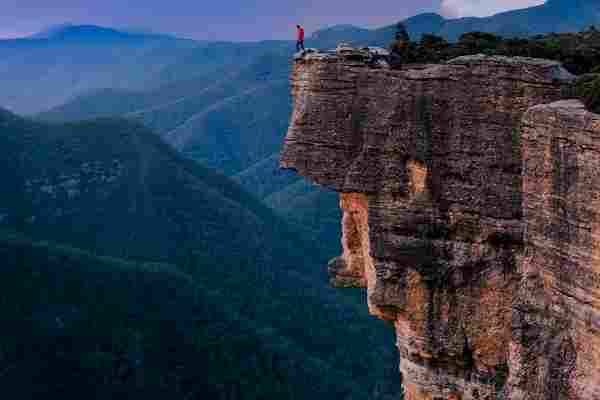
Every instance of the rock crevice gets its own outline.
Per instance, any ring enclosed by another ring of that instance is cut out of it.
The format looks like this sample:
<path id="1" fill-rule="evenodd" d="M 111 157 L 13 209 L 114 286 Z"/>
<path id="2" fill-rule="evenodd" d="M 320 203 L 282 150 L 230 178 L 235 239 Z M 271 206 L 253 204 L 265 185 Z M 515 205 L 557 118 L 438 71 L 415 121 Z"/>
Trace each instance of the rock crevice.
<path id="1" fill-rule="evenodd" d="M 560 101 L 574 78 L 557 63 L 543 60 L 480 56 L 462 57 L 445 64 L 396 71 L 370 66 L 339 54 L 310 54 L 295 61 L 292 77 L 294 110 L 280 163 L 317 183 L 341 192 L 343 254 L 329 264 L 332 281 L 335 285 L 367 287 L 370 311 L 395 325 L 406 399 L 600 399 L 600 297 L 599 204 L 597 171 L 600 163 L 600 117 L 585 111 L 577 101 Z"/>

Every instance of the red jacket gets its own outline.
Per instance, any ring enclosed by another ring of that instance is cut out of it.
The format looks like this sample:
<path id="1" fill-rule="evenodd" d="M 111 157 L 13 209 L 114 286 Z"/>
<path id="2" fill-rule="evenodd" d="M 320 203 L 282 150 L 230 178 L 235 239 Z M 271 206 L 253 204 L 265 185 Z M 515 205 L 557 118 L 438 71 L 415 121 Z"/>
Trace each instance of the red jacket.
<path id="1" fill-rule="evenodd" d="M 298 41 L 304 41 L 304 39 L 305 33 L 303 28 L 301 27 L 299 28 L 297 28 L 297 35 Z"/>

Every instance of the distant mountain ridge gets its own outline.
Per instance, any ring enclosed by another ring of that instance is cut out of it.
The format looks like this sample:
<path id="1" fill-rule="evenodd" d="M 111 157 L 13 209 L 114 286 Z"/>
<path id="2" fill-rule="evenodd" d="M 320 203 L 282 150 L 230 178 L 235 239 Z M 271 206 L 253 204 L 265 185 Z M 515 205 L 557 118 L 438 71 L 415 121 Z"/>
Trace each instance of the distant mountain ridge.
<path id="1" fill-rule="evenodd" d="M 25 38 L 0 40 L 0 79 L 3 89 L 0 95 L 0 105 L 18 113 L 27 114 L 39 112 L 59 105 L 89 90 L 108 88 L 139 90 L 155 87 L 166 81 L 161 74 L 171 65 L 186 55 L 188 51 L 202 44 L 198 42 L 163 35 L 126 32 L 92 25 L 68 25 Z"/>
<path id="2" fill-rule="evenodd" d="M 250 49 L 258 56 L 271 51 L 289 57 L 293 52 L 293 43 L 289 41 L 268 41 L 252 43 L 202 42 L 153 33 L 144 33 L 90 25 L 69 24 L 52 28 L 29 38 L 6 40 L 0 40 L 0 80 L 4 83 L 0 98 L 0 104 L 18 113 L 36 113 L 54 108 L 92 90 L 111 88 L 129 90 L 144 90 L 156 88 L 163 84 L 197 77 L 208 72 L 203 64 L 214 65 L 214 70 L 224 73 L 241 62 L 252 62 L 253 56 L 243 53 Z M 483 31 L 511 36 L 582 30 L 594 24 L 600 24 L 600 4 L 598 0 L 550 0 L 543 5 L 505 12 L 482 18 L 472 17 L 448 19 L 434 13 L 419 14 L 403 21 L 412 37 L 417 40 L 425 33 L 434 33 L 455 41 L 464 32 Z M 392 25 L 372 30 L 350 25 L 339 25 L 317 31 L 307 40 L 307 47 L 331 48 L 342 42 L 363 46 L 386 46 L 392 41 L 396 28 Z"/>
<path id="3" fill-rule="evenodd" d="M 548 0 L 543 5 L 501 12 L 487 17 L 470 17 L 446 18 L 436 13 L 421 13 L 403 20 L 409 31 L 418 37 L 423 33 L 436 33 L 453 40 L 463 33 L 471 31 L 482 31 L 503 34 L 533 34 L 566 31 L 578 31 L 600 22 L 600 0 Z M 72 38 L 81 40 L 99 38 L 160 38 L 179 39 L 172 35 L 106 27 L 90 24 L 65 23 L 45 29 L 40 32 L 21 39 L 59 39 Z M 375 29 L 369 29 L 349 24 L 341 24 L 316 30 L 309 39 L 322 44 L 335 38 L 353 42 L 363 40 L 373 43 L 392 30 L 393 26 L 386 26 Z"/>
<path id="4" fill-rule="evenodd" d="M 475 31 L 489 32 L 509 36 L 524 36 L 555 32 L 570 32 L 583 30 L 594 24 L 600 24 L 600 0 L 549 0 L 544 4 L 537 6 L 503 12 L 487 17 L 467 17 L 448 19 L 436 13 L 427 13 L 419 14 L 402 21 L 406 26 L 412 38 L 418 40 L 423 33 L 433 33 L 454 41 L 463 33 Z M 344 41 L 354 44 L 385 46 L 389 43 L 395 32 L 395 25 L 370 30 L 352 26 L 337 26 L 320 30 L 314 33 L 311 39 L 318 41 L 326 41 L 328 46 L 334 45 L 336 41 Z"/>
<path id="5" fill-rule="evenodd" d="M 131 31 L 112 28 L 89 24 L 74 24 L 66 23 L 48 28 L 40 32 L 24 38 L 26 40 L 54 40 L 58 39 L 63 40 L 71 39 L 76 40 L 96 40 L 138 38 L 154 38 L 175 39 L 175 37 L 170 35 Z"/>

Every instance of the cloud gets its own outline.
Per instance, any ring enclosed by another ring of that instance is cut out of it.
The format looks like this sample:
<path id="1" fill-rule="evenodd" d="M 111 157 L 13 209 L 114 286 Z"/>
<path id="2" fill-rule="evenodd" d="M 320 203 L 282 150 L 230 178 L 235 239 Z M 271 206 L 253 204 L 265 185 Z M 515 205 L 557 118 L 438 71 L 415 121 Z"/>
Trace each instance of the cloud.
<path id="1" fill-rule="evenodd" d="M 450 17 L 481 16 L 489 16 L 500 12 L 543 4 L 546 0 L 442 0 L 441 11 L 443 15 Z"/>

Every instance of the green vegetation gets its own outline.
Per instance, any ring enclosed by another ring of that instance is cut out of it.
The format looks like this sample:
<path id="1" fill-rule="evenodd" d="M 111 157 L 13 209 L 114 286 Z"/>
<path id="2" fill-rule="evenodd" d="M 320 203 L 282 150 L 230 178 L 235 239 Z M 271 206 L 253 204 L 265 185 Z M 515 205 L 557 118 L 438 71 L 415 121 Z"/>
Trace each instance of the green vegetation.
<path id="1" fill-rule="evenodd" d="M 575 88 L 575 95 L 585 102 L 587 109 L 596 113 L 600 113 L 600 74 L 596 73 L 594 68 L 594 73 L 584 75 L 577 80 Z"/>
<path id="2" fill-rule="evenodd" d="M 93 118 L 118 116 L 137 121 L 150 128 L 189 157 L 206 165 L 220 170 L 228 175 L 233 175 L 253 166 L 278 151 L 286 131 L 291 111 L 288 76 L 289 64 L 288 55 L 276 49 L 268 52 L 257 50 L 257 55 L 248 63 L 223 66 L 219 75 L 209 74 L 210 80 L 204 74 L 187 79 L 183 73 L 178 82 L 170 83 L 148 91 L 134 93 L 121 90 L 104 90 L 90 92 L 48 112 L 39 115 L 40 119 L 51 121 L 73 121 Z"/>
<path id="3" fill-rule="evenodd" d="M 341 242 L 341 227 L 342 213 L 339 207 L 339 194 L 331 191 L 325 190 L 305 180 L 301 179 L 287 186 L 281 190 L 273 193 L 265 198 L 265 202 L 287 221 L 307 233 L 308 237 L 320 239 L 316 244 L 329 254 L 331 246 L 339 246 Z M 339 254 L 331 253 L 333 257 Z"/>
<path id="4" fill-rule="evenodd" d="M 0 231 L 0 255 L 3 261 L 3 270 L 0 282 L 0 312 L 4 336 L 0 344 L 0 384 L 5 392 L 20 398 L 60 395 L 62 399 L 76 399 L 84 395 L 98 399 L 118 398 L 171 399 L 249 399 L 360 398 L 365 396 L 353 396 L 353 382 L 334 365 L 309 356 L 275 330 L 259 326 L 231 307 L 224 296 L 199 284 L 173 266 L 162 264 L 136 264 L 106 257 L 97 257 L 76 249 L 44 243 L 34 243 L 16 235 Z"/>
<path id="5" fill-rule="evenodd" d="M 18 388 L 35 375 L 33 390 L 78 399 L 93 386 L 99 386 L 98 399 L 117 396 L 132 398 L 327 398 L 378 399 L 393 398 L 398 394 L 397 354 L 388 345 L 393 342 L 393 330 L 368 315 L 363 293 L 339 291 L 328 286 L 324 268 L 331 252 L 306 239 L 311 232 L 289 224 L 230 179 L 181 156 L 157 136 L 138 123 L 113 118 L 62 124 L 38 123 L 0 111 L 0 167 L 5 172 L 0 194 L 0 229 L 15 231 L 26 238 L 0 240 L 9 261 L 1 278 L 1 313 L 12 325 L 3 346 L 0 377 Z"/>
<path id="6" fill-rule="evenodd" d="M 471 32 L 461 35 L 457 42 L 451 43 L 441 37 L 430 34 L 424 34 L 419 42 L 412 42 L 408 36 L 403 36 L 392 43 L 391 48 L 395 56 L 396 65 L 415 63 L 436 63 L 465 55 L 478 54 L 531 57 L 560 61 L 570 72 L 577 75 L 591 72 L 596 67 L 600 64 L 600 33 L 593 27 L 584 32 L 540 35 L 529 38 L 507 38 L 484 32 Z M 400 23 L 399 32 L 405 32 L 404 27 Z"/>
<path id="7" fill-rule="evenodd" d="M 285 192 L 286 187 L 295 183 L 302 178 L 290 173 L 279 170 L 278 153 L 287 129 L 291 107 L 288 76 L 289 72 L 289 59 L 285 52 L 273 50 L 262 53 L 258 47 L 253 61 L 247 64 L 234 64 L 227 67 L 227 73 L 215 81 L 207 81 L 203 74 L 199 77 L 168 84 L 146 92 L 129 92 L 121 90 L 104 90 L 91 92 L 49 112 L 40 114 L 39 118 L 52 121 L 70 121 L 95 117 L 116 115 L 137 121 L 154 130 L 189 158 L 216 169 L 233 178 L 248 191 L 265 201 L 289 223 L 301 226 L 318 243 L 333 257 L 339 250 L 339 221 L 319 220 L 315 216 L 326 213 L 339 215 L 337 201 L 323 199 L 334 199 L 335 195 L 315 187 L 309 192 L 294 193 L 299 197 L 277 202 L 268 202 L 267 197 L 276 192 Z M 305 207 L 288 208 L 287 204 L 302 202 Z M 219 47 L 211 57 L 217 58 L 225 49 Z M 331 207 L 325 210 L 319 209 L 324 206 Z M 203 55 L 205 50 L 197 49 Z"/>
<path id="8" fill-rule="evenodd" d="M 412 42 L 403 25 L 399 24 L 397 28 L 398 32 L 395 39 L 390 46 L 392 53 L 392 66 L 400 69 L 403 65 L 416 63 L 423 64 L 443 62 L 460 56 L 476 54 L 529 57 L 555 60 L 561 62 L 568 71 L 578 76 L 572 95 L 582 100 L 591 111 L 600 112 L 600 43 L 600 33 L 593 25 L 589 30 L 578 33 L 569 33 L 540 35 L 529 38 L 505 38 L 490 33 L 480 32 L 473 32 L 462 34 L 456 43 L 449 43 L 444 38 L 429 34 L 422 35 L 420 42 Z"/>

